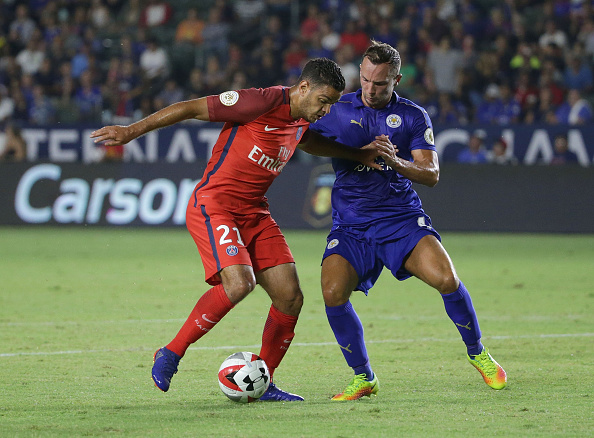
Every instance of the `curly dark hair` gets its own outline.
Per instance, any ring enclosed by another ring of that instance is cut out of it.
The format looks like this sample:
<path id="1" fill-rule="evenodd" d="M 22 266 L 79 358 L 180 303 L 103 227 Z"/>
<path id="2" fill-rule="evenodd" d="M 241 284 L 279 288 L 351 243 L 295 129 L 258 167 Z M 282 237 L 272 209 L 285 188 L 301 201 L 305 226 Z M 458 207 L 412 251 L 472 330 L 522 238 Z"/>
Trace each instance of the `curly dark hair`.
<path id="1" fill-rule="evenodd" d="M 327 58 L 314 58 L 306 63 L 298 80 L 298 81 L 307 80 L 313 88 L 326 85 L 332 86 L 334 89 L 340 92 L 344 91 L 346 84 L 340 68 L 336 62 Z"/>
<path id="2" fill-rule="evenodd" d="M 363 55 L 363 58 L 367 57 L 372 64 L 377 65 L 386 63 L 390 65 L 390 72 L 394 77 L 399 74 L 401 66 L 401 58 L 399 52 L 389 44 L 372 40 L 372 44 L 367 49 Z"/>

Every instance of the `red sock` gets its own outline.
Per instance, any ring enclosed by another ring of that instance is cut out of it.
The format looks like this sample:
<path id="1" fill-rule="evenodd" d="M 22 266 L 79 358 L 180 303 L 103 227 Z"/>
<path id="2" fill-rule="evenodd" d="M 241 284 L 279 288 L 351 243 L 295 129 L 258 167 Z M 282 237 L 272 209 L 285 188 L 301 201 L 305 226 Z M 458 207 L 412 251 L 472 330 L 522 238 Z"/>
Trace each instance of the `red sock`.
<path id="1" fill-rule="evenodd" d="M 260 352 L 260 356 L 266 363 L 268 367 L 272 378 L 275 370 L 279 365 L 287 351 L 295 334 L 294 329 L 296 325 L 298 317 L 285 314 L 276 309 L 274 306 L 271 306 L 267 320 L 264 329 L 262 339 L 262 346 Z"/>
<path id="2" fill-rule="evenodd" d="M 227 296 L 221 283 L 209 290 L 200 298 L 184 324 L 176 336 L 166 347 L 168 349 L 182 357 L 189 346 L 211 330 L 234 306 Z"/>

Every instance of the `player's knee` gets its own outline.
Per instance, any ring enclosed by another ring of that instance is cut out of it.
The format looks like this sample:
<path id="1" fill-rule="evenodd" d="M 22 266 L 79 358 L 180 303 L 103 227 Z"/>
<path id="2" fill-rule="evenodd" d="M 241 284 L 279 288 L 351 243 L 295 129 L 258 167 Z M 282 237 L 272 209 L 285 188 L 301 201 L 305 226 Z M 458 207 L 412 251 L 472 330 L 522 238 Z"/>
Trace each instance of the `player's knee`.
<path id="1" fill-rule="evenodd" d="M 252 291 L 253 291 L 256 285 L 256 281 L 255 278 L 251 279 L 248 277 L 243 277 L 235 280 L 229 284 L 224 284 L 225 291 L 229 299 L 233 304 L 237 304 L 242 300 Z"/>
<path id="2" fill-rule="evenodd" d="M 274 306 L 280 311 L 284 313 L 289 315 L 296 316 L 300 313 L 304 301 L 304 297 L 302 291 L 297 285 L 295 288 L 280 295 L 275 299 L 273 301 Z"/>
<path id="3" fill-rule="evenodd" d="M 325 282 L 322 286 L 322 291 L 325 305 L 331 307 L 338 306 L 343 304 L 347 302 L 350 296 L 350 291 L 345 290 L 342 286 L 336 283 L 332 282 Z"/>
<path id="4" fill-rule="evenodd" d="M 435 288 L 442 294 L 447 294 L 455 292 L 459 286 L 459 279 L 454 273 L 450 273 L 442 276 L 439 283 Z"/>

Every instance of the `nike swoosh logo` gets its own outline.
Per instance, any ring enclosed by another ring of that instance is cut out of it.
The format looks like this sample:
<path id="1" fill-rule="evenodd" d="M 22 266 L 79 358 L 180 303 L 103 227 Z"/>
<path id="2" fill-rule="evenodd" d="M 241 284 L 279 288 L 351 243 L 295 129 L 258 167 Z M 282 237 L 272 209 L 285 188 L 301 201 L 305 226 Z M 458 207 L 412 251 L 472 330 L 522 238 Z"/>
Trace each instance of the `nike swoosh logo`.
<path id="1" fill-rule="evenodd" d="M 279 129 L 280 128 L 269 128 L 269 127 L 267 124 L 264 129 L 266 130 L 264 131 L 271 131 Z"/>
<path id="2" fill-rule="evenodd" d="M 283 342 L 286 343 L 291 343 L 291 340 L 289 339 L 284 339 Z"/>
<path id="3" fill-rule="evenodd" d="M 202 317 L 202 319 L 210 323 L 215 324 L 220 321 L 216 320 L 218 321 L 215 321 L 209 320 L 206 316 L 206 314 L 203 314 Z"/>

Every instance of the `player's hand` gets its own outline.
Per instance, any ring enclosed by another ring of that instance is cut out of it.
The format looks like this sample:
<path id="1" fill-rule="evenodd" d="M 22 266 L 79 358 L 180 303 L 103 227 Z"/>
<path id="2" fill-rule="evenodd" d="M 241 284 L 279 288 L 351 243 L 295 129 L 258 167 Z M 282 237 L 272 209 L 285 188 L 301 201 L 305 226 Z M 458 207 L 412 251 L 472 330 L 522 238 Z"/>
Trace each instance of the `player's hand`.
<path id="1" fill-rule="evenodd" d="M 379 156 L 383 158 L 386 163 L 393 168 L 398 159 L 397 155 L 398 150 L 396 145 L 392 144 L 388 136 L 384 135 L 379 135 L 381 136 L 376 136 L 376 140 L 372 143 L 375 144 Z"/>
<path id="2" fill-rule="evenodd" d="M 130 131 L 127 126 L 114 125 L 112 126 L 106 126 L 94 131 L 90 134 L 90 138 L 95 138 L 94 142 L 97 143 L 103 142 L 105 146 L 116 146 L 123 145 L 127 143 L 135 138 L 129 131 Z"/>
<path id="3" fill-rule="evenodd" d="M 366 166 L 380 171 L 384 171 L 382 164 L 375 162 L 376 158 L 380 155 L 378 147 L 375 141 L 371 143 L 364 146 L 360 148 L 362 155 L 359 159 L 360 162 Z"/>

